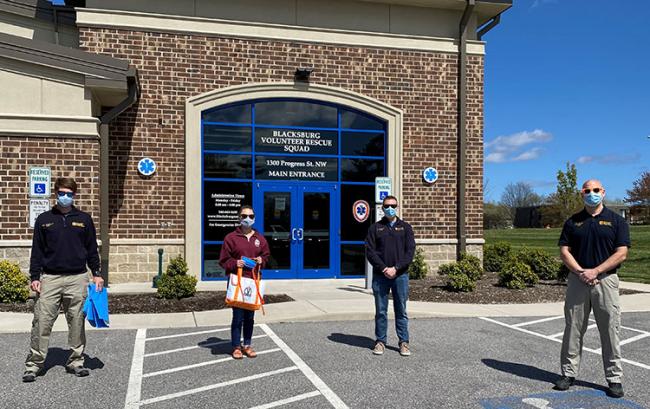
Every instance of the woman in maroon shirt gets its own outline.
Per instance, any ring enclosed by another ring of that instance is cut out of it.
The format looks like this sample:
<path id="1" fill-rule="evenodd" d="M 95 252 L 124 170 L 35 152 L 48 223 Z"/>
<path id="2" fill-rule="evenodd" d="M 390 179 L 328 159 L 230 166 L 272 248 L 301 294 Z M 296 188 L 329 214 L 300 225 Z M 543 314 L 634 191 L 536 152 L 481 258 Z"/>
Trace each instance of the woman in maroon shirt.
<path id="1" fill-rule="evenodd" d="M 252 228 L 255 218 L 253 207 L 245 205 L 241 207 L 239 214 L 241 226 L 237 228 L 226 236 L 221 250 L 219 263 L 225 270 L 227 275 L 236 274 L 239 267 L 243 268 L 243 276 L 253 278 L 253 271 L 245 267 L 242 257 L 247 257 L 255 260 L 259 266 L 264 267 L 270 255 L 268 243 L 262 235 Z M 232 356 L 236 359 L 242 359 L 244 353 L 249 359 L 257 356 L 251 345 L 254 322 L 254 311 L 233 307 L 233 316 L 231 326 L 231 341 L 233 349 Z M 242 325 L 243 327 L 244 343 L 242 348 L 241 339 Z"/>

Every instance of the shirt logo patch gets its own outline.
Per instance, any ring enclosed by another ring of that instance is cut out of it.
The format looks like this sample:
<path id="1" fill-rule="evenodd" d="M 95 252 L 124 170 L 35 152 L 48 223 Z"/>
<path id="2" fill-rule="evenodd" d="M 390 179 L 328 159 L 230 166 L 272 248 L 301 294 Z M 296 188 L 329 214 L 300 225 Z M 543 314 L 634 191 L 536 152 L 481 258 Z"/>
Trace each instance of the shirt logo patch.
<path id="1" fill-rule="evenodd" d="M 574 223 L 576 227 L 580 227 L 582 226 L 584 222 L 578 222 Z"/>
<path id="2" fill-rule="evenodd" d="M 378 227 L 377 230 L 379 232 L 383 231 L 385 228 L 383 227 Z"/>
<path id="3" fill-rule="evenodd" d="M 602 225 L 608 226 L 612 226 L 612 222 L 608 221 L 599 221 L 599 224 Z"/>
<path id="4" fill-rule="evenodd" d="M 85 226 L 85 224 L 81 222 L 72 222 L 72 226 L 75 227 L 79 227 L 84 228 Z"/>
<path id="5" fill-rule="evenodd" d="M 259 240 L 260 239 L 255 239 L 254 245 L 257 247 L 260 247 L 260 243 L 261 244 Z"/>
<path id="6" fill-rule="evenodd" d="M 41 227 L 43 228 L 47 228 L 55 224 L 53 223 L 45 223 L 47 224 L 42 224 Z"/>
<path id="7" fill-rule="evenodd" d="M 396 226 L 395 231 L 401 231 L 405 229 L 402 227 L 397 227 Z"/>

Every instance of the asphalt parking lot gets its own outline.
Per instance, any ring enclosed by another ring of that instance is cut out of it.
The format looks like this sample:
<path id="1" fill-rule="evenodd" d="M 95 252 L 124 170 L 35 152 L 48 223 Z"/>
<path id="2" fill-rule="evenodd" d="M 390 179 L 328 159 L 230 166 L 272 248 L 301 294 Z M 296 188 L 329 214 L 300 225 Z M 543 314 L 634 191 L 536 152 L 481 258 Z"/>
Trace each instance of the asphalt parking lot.
<path id="1" fill-rule="evenodd" d="M 650 403 L 650 313 L 624 313 L 622 333 L 626 398 L 615 400 L 607 397 L 596 328 L 590 328 L 585 338 L 585 350 L 579 383 L 568 392 L 552 391 L 552 382 L 557 375 L 563 317 L 455 318 L 419 319 L 411 321 L 412 357 L 402 357 L 397 353 L 393 327 L 389 332 L 389 347 L 384 356 L 371 355 L 373 322 L 364 321 L 272 324 L 256 326 L 253 343 L 259 354 L 257 359 L 232 360 L 229 356 L 229 328 L 208 328 L 88 331 L 87 366 L 92 370 L 89 378 L 76 378 L 64 372 L 66 333 L 55 333 L 52 339 L 46 374 L 31 385 L 20 381 L 29 334 L 0 334 L 5 359 L 0 362 L 1 395 L 0 407 L 7 408 L 198 408 L 471 408 L 497 409 L 514 408 L 566 409 L 617 408 L 646 408 Z"/>

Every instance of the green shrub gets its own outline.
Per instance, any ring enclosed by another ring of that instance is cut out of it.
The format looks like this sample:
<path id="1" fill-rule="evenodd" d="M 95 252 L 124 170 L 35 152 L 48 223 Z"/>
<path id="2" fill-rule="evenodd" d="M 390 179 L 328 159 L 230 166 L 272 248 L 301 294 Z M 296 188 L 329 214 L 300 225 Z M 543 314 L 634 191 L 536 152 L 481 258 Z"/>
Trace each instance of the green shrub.
<path id="1" fill-rule="evenodd" d="M 424 258 L 424 251 L 418 247 L 415 252 L 414 258 L 408 269 L 409 279 L 421 279 L 425 278 L 428 274 L 429 268 Z"/>
<path id="2" fill-rule="evenodd" d="M 512 249 L 509 243 L 505 242 L 498 242 L 492 245 L 485 245 L 484 254 L 483 266 L 486 271 L 493 272 L 500 272 L 504 267 L 512 258 Z"/>
<path id="3" fill-rule="evenodd" d="M 188 267 L 186 262 L 180 254 L 176 257 L 171 259 L 166 269 L 166 275 L 171 276 L 176 276 L 180 275 L 181 276 L 185 275 L 188 271 Z"/>
<path id="4" fill-rule="evenodd" d="M 510 289 L 522 289 L 528 286 L 534 286 L 539 280 L 538 276 L 534 273 L 529 265 L 520 261 L 514 260 L 510 260 L 499 273 L 499 285 L 503 286 Z"/>
<path id="5" fill-rule="evenodd" d="M 196 292 L 197 279 L 195 277 L 186 275 L 178 275 L 172 276 L 165 274 L 160 277 L 157 283 L 157 293 L 159 297 L 167 299 L 179 299 L 194 296 Z"/>
<path id="6" fill-rule="evenodd" d="M 473 292 L 476 286 L 476 282 L 469 277 L 463 273 L 453 273 L 448 275 L 447 276 L 446 285 L 449 290 L 456 292 Z"/>
<path id="7" fill-rule="evenodd" d="M 462 271 L 470 278 L 475 281 L 480 279 L 483 275 L 484 271 L 481 262 L 479 258 L 468 253 L 462 252 L 459 263 Z"/>
<path id="8" fill-rule="evenodd" d="M 557 279 L 562 266 L 561 262 L 544 251 L 537 249 L 530 249 L 525 247 L 519 251 L 516 256 L 517 260 L 525 263 L 530 266 L 533 272 L 542 280 L 552 280 Z"/>
<path id="9" fill-rule="evenodd" d="M 22 303 L 26 302 L 29 296 L 29 280 L 27 276 L 22 273 L 18 264 L 5 260 L 0 260 L 0 302 L 5 303 L 14 303 L 18 302 Z"/>
<path id="10" fill-rule="evenodd" d="M 440 265 L 438 270 L 438 274 L 446 276 L 454 274 L 463 274 L 463 271 L 460 265 L 456 262 L 453 262 L 441 265 Z"/>
<path id="11" fill-rule="evenodd" d="M 558 273 L 557 280 L 560 281 L 565 281 L 567 280 L 570 273 L 570 270 L 562 262 L 561 265 L 560 269 Z"/>

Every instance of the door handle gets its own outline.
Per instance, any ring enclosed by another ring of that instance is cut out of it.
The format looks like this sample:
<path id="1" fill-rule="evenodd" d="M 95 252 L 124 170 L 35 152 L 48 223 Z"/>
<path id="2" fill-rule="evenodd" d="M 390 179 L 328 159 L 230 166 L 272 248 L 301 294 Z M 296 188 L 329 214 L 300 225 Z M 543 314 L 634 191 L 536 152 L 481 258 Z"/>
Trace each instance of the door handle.
<path id="1" fill-rule="evenodd" d="M 302 228 L 298 228 L 297 231 L 297 240 L 299 241 L 303 241 L 303 232 L 304 232 Z"/>
<path id="2" fill-rule="evenodd" d="M 291 233 L 291 239 L 292 241 L 296 241 L 297 240 L 296 237 L 296 230 L 297 230 L 296 228 L 292 228 Z"/>

